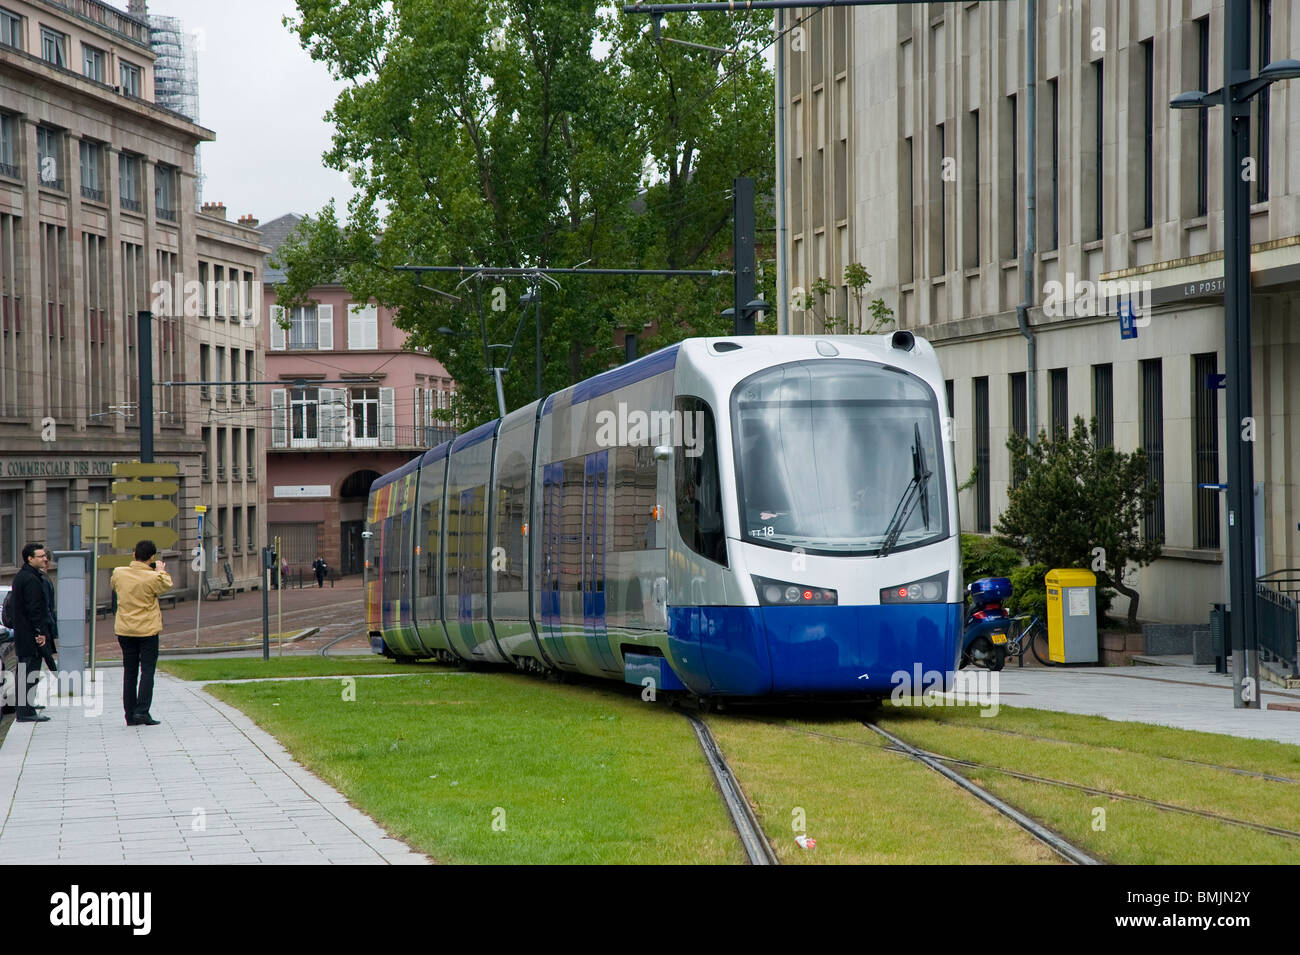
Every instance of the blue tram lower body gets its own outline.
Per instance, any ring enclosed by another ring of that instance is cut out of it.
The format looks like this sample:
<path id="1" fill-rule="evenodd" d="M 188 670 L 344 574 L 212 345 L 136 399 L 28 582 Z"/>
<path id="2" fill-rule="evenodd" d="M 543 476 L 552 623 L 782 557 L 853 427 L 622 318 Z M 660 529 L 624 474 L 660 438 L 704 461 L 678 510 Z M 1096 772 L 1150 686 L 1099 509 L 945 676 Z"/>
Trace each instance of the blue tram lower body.
<path id="1" fill-rule="evenodd" d="M 950 689 L 960 649 L 962 604 L 922 604 L 910 606 L 754 607 L 671 607 L 668 616 L 669 662 L 682 682 L 697 694 L 749 696 L 815 694 L 841 695 L 889 693 L 898 683 L 895 674 L 937 671 Z"/>

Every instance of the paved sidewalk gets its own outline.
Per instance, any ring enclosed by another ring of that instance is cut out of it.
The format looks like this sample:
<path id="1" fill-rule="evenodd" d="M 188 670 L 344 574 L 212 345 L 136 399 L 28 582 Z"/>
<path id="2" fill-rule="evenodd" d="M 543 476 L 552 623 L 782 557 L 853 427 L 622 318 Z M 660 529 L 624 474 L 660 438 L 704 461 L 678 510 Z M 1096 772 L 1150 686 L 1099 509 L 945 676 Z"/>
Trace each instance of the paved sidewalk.
<path id="1" fill-rule="evenodd" d="M 0 749 L 0 863 L 153 864 L 219 863 L 340 864 L 426 863 L 430 860 L 393 839 L 341 795 L 297 764 L 280 744 L 236 710 L 203 693 L 200 687 L 158 672 L 152 713 L 164 722 L 154 727 L 126 727 L 121 710 L 121 669 L 101 667 L 103 713 L 78 704 L 46 708 L 50 723 L 13 723 Z"/>
<path id="2" fill-rule="evenodd" d="M 1265 739 L 1300 745 L 1300 712 L 1272 710 L 1238 710 L 1233 707 L 1231 679 L 1205 666 L 1148 666 L 1085 668 L 1010 667 L 1000 672 L 1000 704 L 1108 717 L 1115 720 L 1134 721 L 1248 738 Z M 1300 703 L 1300 692 L 1265 683 L 1261 697 L 1263 708 L 1271 702 Z"/>

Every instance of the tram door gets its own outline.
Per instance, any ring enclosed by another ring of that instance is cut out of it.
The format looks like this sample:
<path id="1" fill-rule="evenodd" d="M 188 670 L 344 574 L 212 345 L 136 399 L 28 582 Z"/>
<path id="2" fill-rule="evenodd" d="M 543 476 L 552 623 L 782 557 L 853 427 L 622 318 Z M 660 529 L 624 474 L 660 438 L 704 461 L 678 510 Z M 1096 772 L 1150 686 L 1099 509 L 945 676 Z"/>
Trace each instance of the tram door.
<path id="1" fill-rule="evenodd" d="M 560 606 L 560 581 L 563 480 L 563 462 L 544 465 L 543 478 L 540 599 L 541 637 L 548 655 L 558 663 L 573 664 L 563 639 Z"/>
<path id="2" fill-rule="evenodd" d="M 584 548 L 583 575 L 583 599 L 584 633 L 598 665 L 603 669 L 612 672 L 619 672 L 617 663 L 610 649 L 606 628 L 605 553 L 608 474 L 608 449 L 587 455 L 585 465 L 583 527 Z"/>

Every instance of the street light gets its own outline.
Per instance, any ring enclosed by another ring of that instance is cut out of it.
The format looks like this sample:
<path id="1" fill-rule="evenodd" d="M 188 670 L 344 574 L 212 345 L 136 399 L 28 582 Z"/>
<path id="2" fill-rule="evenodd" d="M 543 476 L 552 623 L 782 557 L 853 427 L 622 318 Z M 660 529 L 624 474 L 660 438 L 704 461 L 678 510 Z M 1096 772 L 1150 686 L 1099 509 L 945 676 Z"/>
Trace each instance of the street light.
<path id="1" fill-rule="evenodd" d="M 1213 92 L 1195 90 L 1180 93 L 1169 102 L 1172 109 L 1207 109 L 1218 104 L 1225 107 L 1224 138 L 1224 326 L 1227 392 L 1228 469 L 1226 487 L 1228 514 L 1228 599 L 1232 607 L 1228 619 L 1234 669 L 1234 708 L 1260 708 L 1260 680 L 1255 608 L 1253 473 L 1251 406 L 1249 183 L 1242 166 L 1249 153 L 1250 100 L 1273 82 L 1300 77 L 1300 61 L 1287 59 L 1268 64 L 1256 78 L 1249 77 L 1250 7 L 1248 0 L 1226 0 L 1224 8 L 1225 86 Z"/>

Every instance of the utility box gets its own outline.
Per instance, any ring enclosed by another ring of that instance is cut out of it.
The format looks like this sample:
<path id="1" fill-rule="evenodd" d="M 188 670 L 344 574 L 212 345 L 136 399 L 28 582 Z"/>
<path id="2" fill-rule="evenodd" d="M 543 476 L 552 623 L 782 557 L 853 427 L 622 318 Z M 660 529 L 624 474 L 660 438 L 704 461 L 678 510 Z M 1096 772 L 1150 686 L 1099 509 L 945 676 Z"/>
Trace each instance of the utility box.
<path id="1" fill-rule="evenodd" d="M 1076 569 L 1055 569 L 1046 574 L 1047 612 L 1049 656 L 1053 663 L 1097 663 L 1099 658 L 1097 625 L 1096 578 L 1092 571 Z"/>

